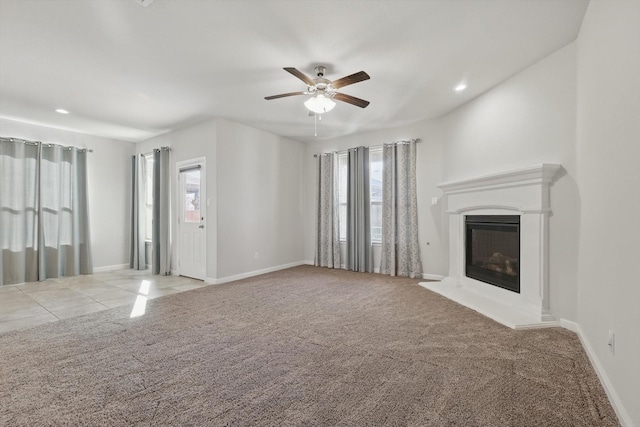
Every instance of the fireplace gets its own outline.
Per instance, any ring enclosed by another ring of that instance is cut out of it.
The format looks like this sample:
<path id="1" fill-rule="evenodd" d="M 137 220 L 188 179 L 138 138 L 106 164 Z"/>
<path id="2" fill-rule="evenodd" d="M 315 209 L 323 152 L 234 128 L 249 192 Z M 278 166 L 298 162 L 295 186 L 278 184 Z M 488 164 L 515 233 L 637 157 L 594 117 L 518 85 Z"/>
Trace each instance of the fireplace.
<path id="1" fill-rule="evenodd" d="M 561 166 L 556 164 L 540 164 L 522 168 L 448 182 L 438 185 L 443 191 L 449 227 L 449 274 L 439 282 L 423 282 L 421 286 L 438 293 L 515 329 L 554 326 L 558 324 L 550 312 L 550 286 L 548 272 L 548 250 L 550 206 L 550 188 Z"/>
<path id="2" fill-rule="evenodd" d="M 466 215 L 465 220 L 465 241 L 466 253 L 465 272 L 466 276 L 513 292 L 520 293 L 520 277 L 519 273 L 520 255 L 520 215 Z"/>

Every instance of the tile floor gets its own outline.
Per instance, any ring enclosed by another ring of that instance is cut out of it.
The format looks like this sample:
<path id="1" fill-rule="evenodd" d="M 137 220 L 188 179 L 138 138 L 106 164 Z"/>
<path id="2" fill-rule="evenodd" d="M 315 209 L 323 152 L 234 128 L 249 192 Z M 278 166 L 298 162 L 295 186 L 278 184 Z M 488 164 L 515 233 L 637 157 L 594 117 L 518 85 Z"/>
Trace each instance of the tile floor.
<path id="1" fill-rule="evenodd" d="M 205 282 L 183 277 L 152 275 L 149 270 L 119 270 L 89 275 L 50 279 L 40 282 L 31 282 L 18 285 L 8 285 L 0 286 L 0 333 L 31 327 L 46 323 L 121 306 L 132 305 L 132 311 L 137 309 L 139 302 L 167 295 L 207 286 Z"/>

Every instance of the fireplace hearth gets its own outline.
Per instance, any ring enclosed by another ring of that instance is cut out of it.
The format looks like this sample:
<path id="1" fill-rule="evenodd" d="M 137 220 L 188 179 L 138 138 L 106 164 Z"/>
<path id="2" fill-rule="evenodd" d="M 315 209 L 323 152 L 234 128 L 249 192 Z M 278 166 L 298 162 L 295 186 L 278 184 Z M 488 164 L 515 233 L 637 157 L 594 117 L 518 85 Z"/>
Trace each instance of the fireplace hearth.
<path id="1" fill-rule="evenodd" d="M 474 279 L 518 293 L 520 292 L 520 277 L 519 273 L 520 255 L 520 215 L 466 215 L 465 220 L 465 242 L 466 252 L 465 273 L 467 277 Z"/>

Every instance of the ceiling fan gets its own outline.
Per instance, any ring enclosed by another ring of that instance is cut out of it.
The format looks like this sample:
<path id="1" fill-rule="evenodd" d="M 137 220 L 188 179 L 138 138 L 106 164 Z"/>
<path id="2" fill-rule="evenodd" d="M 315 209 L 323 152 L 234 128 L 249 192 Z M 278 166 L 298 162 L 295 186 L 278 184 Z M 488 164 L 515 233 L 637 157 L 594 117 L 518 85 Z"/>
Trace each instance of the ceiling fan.
<path id="1" fill-rule="evenodd" d="M 326 70 L 325 66 L 316 66 L 314 70 L 317 76 L 316 78 L 312 79 L 293 67 L 285 67 L 284 70 L 290 73 L 304 82 L 308 87 L 307 91 L 292 92 L 265 97 L 266 100 L 269 100 L 292 96 L 305 95 L 313 95 L 303 104 L 311 111 L 317 114 L 321 114 L 329 111 L 334 108 L 336 104 L 333 100 L 345 102 L 362 108 L 366 108 L 370 102 L 353 96 L 337 92 L 339 88 L 366 80 L 371 78 L 366 72 L 361 71 L 334 81 L 323 78 Z"/>

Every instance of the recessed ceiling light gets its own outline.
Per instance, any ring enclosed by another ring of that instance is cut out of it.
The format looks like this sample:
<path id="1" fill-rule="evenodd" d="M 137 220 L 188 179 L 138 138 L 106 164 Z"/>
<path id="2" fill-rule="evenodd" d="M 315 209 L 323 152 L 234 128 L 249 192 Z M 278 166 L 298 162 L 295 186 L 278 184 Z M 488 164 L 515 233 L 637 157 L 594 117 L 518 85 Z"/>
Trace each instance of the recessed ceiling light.
<path id="1" fill-rule="evenodd" d="M 55 110 L 57 113 L 64 114 L 69 114 L 69 111 L 60 108 Z"/>
<path id="2" fill-rule="evenodd" d="M 467 87 L 468 86 L 464 83 L 460 83 L 453 89 L 457 92 L 460 92 L 466 89 Z"/>

